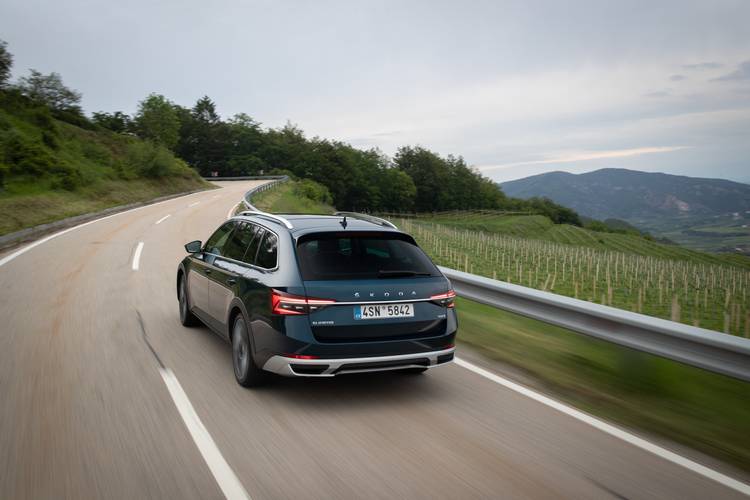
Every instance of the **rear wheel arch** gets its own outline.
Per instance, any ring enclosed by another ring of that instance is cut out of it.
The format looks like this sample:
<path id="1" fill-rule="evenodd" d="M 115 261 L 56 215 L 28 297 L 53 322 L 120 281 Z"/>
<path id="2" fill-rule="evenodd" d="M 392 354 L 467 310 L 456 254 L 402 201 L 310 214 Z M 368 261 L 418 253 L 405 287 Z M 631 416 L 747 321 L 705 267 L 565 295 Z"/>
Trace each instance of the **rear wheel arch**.
<path id="1" fill-rule="evenodd" d="M 176 291 L 179 297 L 180 290 L 180 286 L 182 281 L 185 277 L 186 273 L 181 265 L 178 269 L 176 283 Z"/>
<path id="2" fill-rule="evenodd" d="M 241 300 L 235 298 L 231 303 L 229 309 L 227 325 L 227 337 L 231 344 L 232 340 L 232 333 L 235 321 L 238 315 L 242 315 L 245 321 L 245 324 L 253 353 L 255 350 L 255 345 L 252 330 L 250 323 L 250 318 Z"/>

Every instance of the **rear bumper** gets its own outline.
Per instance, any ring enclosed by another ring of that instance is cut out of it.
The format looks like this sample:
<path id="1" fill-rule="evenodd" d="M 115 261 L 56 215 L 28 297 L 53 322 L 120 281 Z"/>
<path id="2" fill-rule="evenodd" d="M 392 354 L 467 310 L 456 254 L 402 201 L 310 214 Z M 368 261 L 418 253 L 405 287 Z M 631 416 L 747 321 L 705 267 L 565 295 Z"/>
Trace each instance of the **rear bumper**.
<path id="1" fill-rule="evenodd" d="M 343 374 L 394 370 L 413 368 L 431 368 L 452 362 L 455 350 L 455 346 L 444 350 L 408 354 L 347 358 L 311 359 L 299 359 L 275 355 L 270 358 L 263 366 L 264 370 L 284 376 L 309 377 L 330 377 Z"/>

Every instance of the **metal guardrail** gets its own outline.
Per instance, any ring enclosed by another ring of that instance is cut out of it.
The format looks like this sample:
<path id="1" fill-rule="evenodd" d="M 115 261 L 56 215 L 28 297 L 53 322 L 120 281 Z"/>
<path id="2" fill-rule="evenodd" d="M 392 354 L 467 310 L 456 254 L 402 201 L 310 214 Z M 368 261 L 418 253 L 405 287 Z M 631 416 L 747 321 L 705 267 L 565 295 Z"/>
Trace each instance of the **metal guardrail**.
<path id="1" fill-rule="evenodd" d="M 589 302 L 507 283 L 447 268 L 440 267 L 441 271 L 449 278 L 457 295 L 501 309 L 569 329 L 576 332 L 743 380 L 750 381 L 750 339 L 743 338 Z"/>
<path id="2" fill-rule="evenodd" d="M 281 183 L 288 181 L 290 179 L 288 175 L 275 176 L 253 176 L 231 177 L 204 177 L 205 180 L 212 181 L 232 181 L 255 180 L 273 180 L 271 182 L 255 187 L 246 192 L 243 197 L 242 202 L 248 210 L 259 211 L 250 201 L 252 196 L 257 193 L 265 191 L 274 187 Z"/>
<path id="3" fill-rule="evenodd" d="M 289 176 L 283 175 L 285 176 L 277 176 L 257 177 L 251 178 L 256 180 L 261 179 L 274 179 L 273 181 L 253 188 L 246 192 L 242 201 L 248 210 L 261 211 L 254 206 L 253 206 L 250 200 L 253 195 L 265 191 L 289 180 Z M 244 178 L 239 180 L 251 179 L 249 178 Z M 229 178 L 224 180 L 230 180 Z"/>
<path id="4" fill-rule="evenodd" d="M 284 175 L 270 175 L 266 176 L 246 176 L 224 177 L 203 177 L 204 180 L 211 181 L 231 181 L 254 180 L 279 179 L 288 179 L 288 176 Z"/>

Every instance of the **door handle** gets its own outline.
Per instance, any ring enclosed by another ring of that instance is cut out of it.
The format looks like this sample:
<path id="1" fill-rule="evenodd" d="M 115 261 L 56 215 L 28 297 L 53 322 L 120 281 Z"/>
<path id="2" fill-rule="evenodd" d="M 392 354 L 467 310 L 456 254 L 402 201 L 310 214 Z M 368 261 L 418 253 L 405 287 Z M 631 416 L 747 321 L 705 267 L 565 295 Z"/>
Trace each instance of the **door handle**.
<path id="1" fill-rule="evenodd" d="M 229 285 L 233 285 L 236 284 L 236 279 L 232 278 L 230 278 L 226 280 Z"/>
<path id="2" fill-rule="evenodd" d="M 209 275 L 213 272 L 209 269 L 205 269 L 205 274 Z"/>

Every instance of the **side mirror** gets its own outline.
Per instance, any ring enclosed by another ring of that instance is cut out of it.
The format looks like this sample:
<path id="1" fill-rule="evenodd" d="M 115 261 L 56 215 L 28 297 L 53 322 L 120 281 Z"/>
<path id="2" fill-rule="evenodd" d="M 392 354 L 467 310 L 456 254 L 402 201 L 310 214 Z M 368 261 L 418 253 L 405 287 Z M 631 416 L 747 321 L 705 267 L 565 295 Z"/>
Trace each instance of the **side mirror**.
<path id="1" fill-rule="evenodd" d="M 195 240 L 184 245 L 185 248 L 187 252 L 192 254 L 200 252 L 202 248 L 202 242 L 199 240 Z"/>

